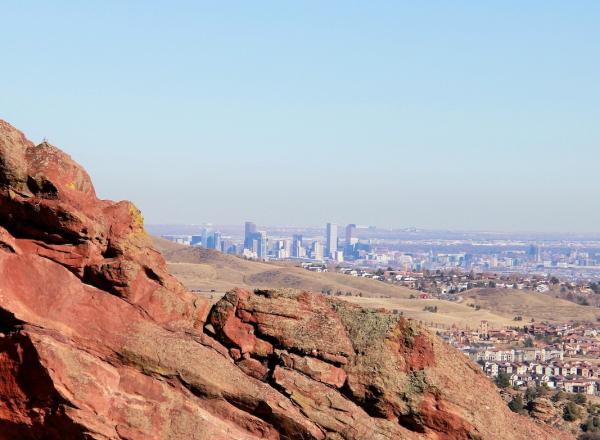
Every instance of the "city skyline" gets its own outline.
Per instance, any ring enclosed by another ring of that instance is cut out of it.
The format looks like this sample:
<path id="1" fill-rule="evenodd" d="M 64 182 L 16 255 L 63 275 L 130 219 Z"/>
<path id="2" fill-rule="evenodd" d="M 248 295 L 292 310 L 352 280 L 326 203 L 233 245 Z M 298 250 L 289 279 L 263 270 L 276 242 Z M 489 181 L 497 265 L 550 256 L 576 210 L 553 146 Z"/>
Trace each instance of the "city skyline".
<path id="1" fill-rule="evenodd" d="M 501 238 L 492 236 L 465 236 L 461 237 L 437 236 L 417 231 L 388 231 L 349 223 L 341 230 L 336 223 L 327 222 L 324 228 L 290 229 L 284 227 L 277 229 L 258 228 L 254 222 L 245 221 L 241 235 L 239 226 L 224 232 L 220 227 L 187 225 L 193 232 L 180 230 L 175 234 L 176 226 L 168 233 L 154 228 L 151 232 L 180 244 L 204 247 L 240 256 L 247 259 L 300 261 L 310 269 L 320 270 L 330 263 L 359 268 L 371 267 L 378 268 L 387 267 L 407 273 L 422 273 L 426 271 L 450 271 L 454 270 L 483 272 L 488 271 L 503 274 L 532 274 L 536 276 L 559 274 L 567 279 L 580 280 L 600 279 L 600 240 L 564 240 L 557 237 L 553 240 L 523 239 L 507 236 Z"/>

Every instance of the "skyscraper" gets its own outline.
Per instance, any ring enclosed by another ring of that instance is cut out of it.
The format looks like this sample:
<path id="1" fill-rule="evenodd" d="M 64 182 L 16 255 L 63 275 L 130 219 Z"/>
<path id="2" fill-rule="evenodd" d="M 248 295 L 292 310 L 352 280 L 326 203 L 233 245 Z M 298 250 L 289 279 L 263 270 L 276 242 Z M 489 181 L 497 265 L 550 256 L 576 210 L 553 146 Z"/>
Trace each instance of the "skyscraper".
<path id="1" fill-rule="evenodd" d="M 253 236 L 256 232 L 256 224 L 252 222 L 248 221 L 246 223 L 245 221 L 244 240 L 244 248 L 247 249 L 252 249 L 252 241 L 255 237 Z"/>
<path id="2" fill-rule="evenodd" d="M 353 237 L 354 230 L 356 229 L 356 224 L 347 224 L 345 231 L 345 238 L 343 251 L 346 258 L 351 258 L 354 254 L 354 244 L 355 240 Z"/>
<path id="3" fill-rule="evenodd" d="M 202 234 L 202 246 L 206 248 L 208 248 L 208 232 L 209 232 L 207 228 L 204 228 Z"/>
<path id="4" fill-rule="evenodd" d="M 222 251 L 221 244 L 221 233 L 217 231 L 215 233 L 214 231 L 212 243 L 213 247 L 212 248 L 217 250 Z"/>
<path id="5" fill-rule="evenodd" d="M 337 224 L 333 223 L 327 223 L 326 228 L 326 237 L 325 256 L 331 258 L 335 258 L 335 252 L 338 250 L 337 239 L 338 241 Z"/>
<path id="6" fill-rule="evenodd" d="M 206 242 L 206 246 L 204 246 L 208 249 L 214 249 L 214 235 L 210 235 L 209 237 L 208 235 Z"/>
<path id="7" fill-rule="evenodd" d="M 303 256 L 302 253 L 303 243 L 303 239 L 302 235 L 298 234 L 294 234 L 296 235 L 293 235 L 292 250 L 292 257 L 298 258 Z"/>
<path id="8" fill-rule="evenodd" d="M 267 235 L 265 231 L 259 231 L 252 234 L 253 238 L 256 242 L 256 251 L 257 257 L 262 259 L 266 259 L 267 255 Z"/>
<path id="9" fill-rule="evenodd" d="M 323 258 L 323 249 L 322 245 L 319 241 L 315 241 L 312 243 L 311 254 L 311 258 L 315 260 L 322 260 Z"/>
<path id="10" fill-rule="evenodd" d="M 352 245 L 353 235 L 354 230 L 356 229 L 356 225 L 354 224 L 349 224 L 346 226 L 345 233 L 345 245 Z"/>

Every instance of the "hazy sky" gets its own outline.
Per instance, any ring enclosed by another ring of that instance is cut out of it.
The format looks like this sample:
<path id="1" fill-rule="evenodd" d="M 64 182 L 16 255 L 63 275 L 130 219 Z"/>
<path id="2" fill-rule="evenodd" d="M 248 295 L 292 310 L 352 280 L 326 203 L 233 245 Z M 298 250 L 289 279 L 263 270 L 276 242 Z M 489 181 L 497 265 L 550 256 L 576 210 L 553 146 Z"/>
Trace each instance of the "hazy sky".
<path id="1" fill-rule="evenodd" d="M 144 212 L 148 223 L 237 223 L 247 219 L 263 224 L 318 225 L 328 220 L 385 226 L 465 229 L 600 232 L 600 1 L 529 1 L 481 2 L 469 1 L 390 2 L 347 1 L 137 2 L 104 1 L 100 2 L 4 2 L 0 15 L 0 116 L 20 128 L 36 143 L 45 136 L 89 169 L 100 197 L 133 200 Z"/>

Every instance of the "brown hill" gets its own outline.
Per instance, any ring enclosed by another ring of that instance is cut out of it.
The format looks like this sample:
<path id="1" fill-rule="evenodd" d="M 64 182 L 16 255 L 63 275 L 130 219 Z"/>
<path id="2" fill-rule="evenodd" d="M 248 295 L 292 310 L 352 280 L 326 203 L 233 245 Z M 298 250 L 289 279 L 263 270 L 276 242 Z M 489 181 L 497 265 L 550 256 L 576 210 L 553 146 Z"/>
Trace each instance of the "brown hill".
<path id="1" fill-rule="evenodd" d="M 170 273 L 177 277 L 187 288 L 201 291 L 216 300 L 225 292 L 235 287 L 242 287 L 249 290 L 256 288 L 293 288 L 316 292 L 321 292 L 329 290 L 342 292 L 344 299 L 370 308 L 382 308 L 401 311 L 405 316 L 419 320 L 432 327 L 448 328 L 454 325 L 462 328 L 466 326 L 475 327 L 483 320 L 487 320 L 494 328 L 514 324 L 511 317 L 497 314 L 492 310 L 477 310 L 464 304 L 432 299 L 424 300 L 416 299 L 418 292 L 410 289 L 370 279 L 360 278 L 334 273 L 315 273 L 288 264 L 284 265 L 246 260 L 212 250 L 180 245 L 158 237 L 153 237 L 154 246 L 161 251 L 167 260 Z M 425 306 L 437 306 L 439 312 L 431 313 L 424 310 Z M 351 292 L 353 296 L 345 296 L 346 292 Z"/>
<path id="2" fill-rule="evenodd" d="M 478 305 L 508 319 L 512 319 L 516 316 L 522 316 L 525 321 L 533 319 L 537 321 L 559 322 L 578 321 L 584 321 L 595 322 L 600 316 L 600 309 L 590 306 L 584 306 L 549 295 L 535 292 L 511 289 L 487 288 L 485 289 L 474 289 L 463 295 L 467 304 Z"/>
<path id="3" fill-rule="evenodd" d="M 247 289 L 260 288 L 294 288 L 319 292 L 328 290 L 356 295 L 360 293 L 373 297 L 407 298 L 416 292 L 409 289 L 369 279 L 353 277 L 332 272 L 315 273 L 289 263 L 271 263 L 247 260 L 213 250 L 176 244 L 161 238 L 153 237 L 153 244 L 165 257 L 169 264 L 169 271 L 178 278 L 190 289 L 205 291 L 215 290 L 223 293 L 235 287 L 242 287 Z"/>
<path id="4" fill-rule="evenodd" d="M 12 126 L 0 121 L 0 439 L 357 439 L 567 439 L 571 436 L 536 424 L 509 411 L 490 381 L 460 353 L 447 346 L 418 325 L 394 315 L 374 312 L 320 295 L 294 291 L 231 291 L 209 310 L 207 301 L 188 292 L 166 271 L 164 259 L 151 246 L 138 211 L 131 204 L 97 200 L 86 172 L 59 150 L 46 143 L 36 147 Z"/>

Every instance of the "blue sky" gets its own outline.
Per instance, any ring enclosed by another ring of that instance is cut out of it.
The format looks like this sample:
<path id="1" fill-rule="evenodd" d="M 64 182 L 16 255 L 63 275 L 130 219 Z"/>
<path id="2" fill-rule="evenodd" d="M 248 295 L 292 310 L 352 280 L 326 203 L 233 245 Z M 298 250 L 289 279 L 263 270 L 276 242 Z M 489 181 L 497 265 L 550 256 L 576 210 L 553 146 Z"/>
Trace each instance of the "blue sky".
<path id="1" fill-rule="evenodd" d="M 0 29 L 1 69 L 0 117 L 14 124 L 36 142 L 46 137 L 89 169 L 101 197 L 133 200 L 144 212 L 148 223 L 239 223 L 248 218 L 262 224 L 318 225 L 330 220 L 383 226 L 520 231 L 599 232 L 600 224 L 600 25 L 600 1 L 463 2 L 459 1 L 399 2 L 308 1 L 304 2 L 83 2 L 19 2 L 3 4 Z"/>

